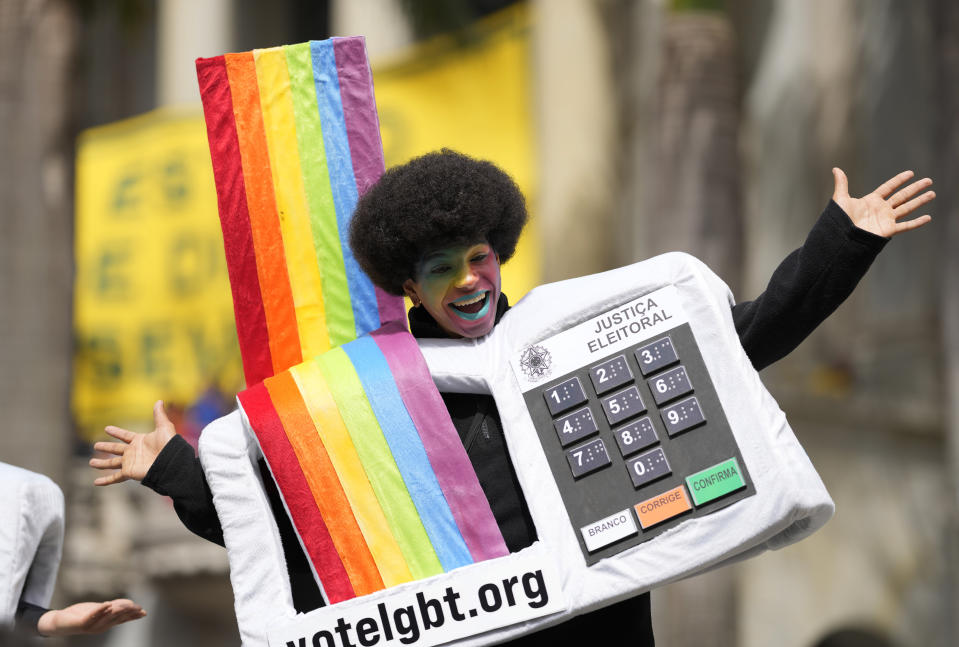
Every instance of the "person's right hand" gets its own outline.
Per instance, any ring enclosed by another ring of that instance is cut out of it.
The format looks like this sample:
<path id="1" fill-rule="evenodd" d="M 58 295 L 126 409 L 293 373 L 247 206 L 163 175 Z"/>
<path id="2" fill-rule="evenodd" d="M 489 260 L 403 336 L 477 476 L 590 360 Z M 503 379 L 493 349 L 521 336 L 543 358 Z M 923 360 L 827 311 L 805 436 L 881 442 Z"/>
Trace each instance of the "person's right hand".
<path id="1" fill-rule="evenodd" d="M 45 612 L 38 621 L 37 632 L 44 636 L 58 636 L 82 634 L 96 634 L 101 633 L 119 624 L 144 617 L 146 613 L 139 605 L 127 599 L 119 599 L 100 603 L 83 602 L 64 608 Z"/>
<path id="2" fill-rule="evenodd" d="M 94 450 L 114 455 L 109 458 L 91 458 L 89 462 L 91 467 L 101 470 L 116 470 L 95 479 L 94 485 L 103 486 L 121 482 L 129 479 L 142 480 L 163 448 L 176 433 L 174 426 L 166 416 L 162 401 L 156 401 L 153 411 L 155 426 L 155 431 L 145 434 L 140 434 L 118 427 L 108 425 L 105 429 L 106 433 L 122 442 L 107 442 L 103 441 L 95 443 Z"/>

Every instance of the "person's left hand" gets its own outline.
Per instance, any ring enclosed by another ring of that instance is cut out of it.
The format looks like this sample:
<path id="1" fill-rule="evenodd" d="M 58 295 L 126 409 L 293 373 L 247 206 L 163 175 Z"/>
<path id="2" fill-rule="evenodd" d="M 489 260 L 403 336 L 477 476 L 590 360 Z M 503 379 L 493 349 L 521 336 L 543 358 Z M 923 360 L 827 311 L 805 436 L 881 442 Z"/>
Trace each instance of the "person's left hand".
<path id="1" fill-rule="evenodd" d="M 854 198 L 849 195 L 847 177 L 840 168 L 833 168 L 834 186 L 833 200 L 842 208 L 857 227 L 884 237 L 890 238 L 900 233 L 921 227 L 931 220 L 930 215 L 923 215 L 915 219 L 902 221 L 900 220 L 936 197 L 932 190 L 915 196 L 933 184 L 931 178 L 924 178 L 895 191 L 915 174 L 911 171 L 904 171 L 889 179 L 872 192 L 861 198 Z"/>
<path id="2" fill-rule="evenodd" d="M 46 636 L 85 634 L 94 634 L 101 633 L 119 624 L 144 617 L 146 613 L 140 606 L 128 599 L 119 599 L 100 603 L 82 602 L 60 609 L 49 610 L 40 617 L 37 628 L 39 634 Z"/>

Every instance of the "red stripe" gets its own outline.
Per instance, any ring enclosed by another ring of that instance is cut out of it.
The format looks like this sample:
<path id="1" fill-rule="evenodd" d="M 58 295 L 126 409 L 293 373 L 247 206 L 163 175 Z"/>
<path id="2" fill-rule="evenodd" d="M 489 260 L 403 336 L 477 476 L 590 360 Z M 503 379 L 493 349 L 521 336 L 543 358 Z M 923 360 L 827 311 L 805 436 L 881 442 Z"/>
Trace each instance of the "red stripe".
<path id="1" fill-rule="evenodd" d="M 206 122 L 227 264 L 232 291 L 238 339 L 247 384 L 256 384 L 274 373 L 265 316 L 257 273 L 249 215 L 230 88 L 223 56 L 196 60 L 197 73 Z"/>
<path id="2" fill-rule="evenodd" d="M 265 385 L 260 383 L 240 393 L 238 397 L 256 435 L 271 472 L 281 492 L 293 522 L 314 567 L 322 580 L 322 586 L 329 602 L 334 603 L 355 597 L 349 578 L 290 443 Z"/>

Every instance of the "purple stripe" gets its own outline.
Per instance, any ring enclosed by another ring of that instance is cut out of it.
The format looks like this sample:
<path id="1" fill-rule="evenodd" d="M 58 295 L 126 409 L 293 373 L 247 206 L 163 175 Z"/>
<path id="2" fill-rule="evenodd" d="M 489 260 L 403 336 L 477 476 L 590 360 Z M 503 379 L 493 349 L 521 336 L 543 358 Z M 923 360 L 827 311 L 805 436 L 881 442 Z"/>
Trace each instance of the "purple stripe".
<path id="1" fill-rule="evenodd" d="M 379 178 L 385 169 L 371 73 L 366 54 L 364 37 L 332 38 L 347 135 L 358 195 L 362 196 Z M 380 320 L 383 324 L 395 321 L 406 321 L 402 298 L 390 295 L 377 288 L 376 295 Z"/>
<path id="2" fill-rule="evenodd" d="M 372 332 L 373 337 L 386 359 L 406 407 L 418 431 L 431 465 L 462 536 L 475 562 L 507 555 L 508 550 L 476 475 L 414 338 L 397 321 Z"/>

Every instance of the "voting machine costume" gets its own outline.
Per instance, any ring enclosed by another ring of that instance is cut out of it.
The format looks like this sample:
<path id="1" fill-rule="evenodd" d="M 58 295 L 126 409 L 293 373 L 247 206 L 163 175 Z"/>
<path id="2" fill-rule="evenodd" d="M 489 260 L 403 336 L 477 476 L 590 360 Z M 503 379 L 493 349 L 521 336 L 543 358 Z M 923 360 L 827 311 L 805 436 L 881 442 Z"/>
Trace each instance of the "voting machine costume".
<path id="1" fill-rule="evenodd" d="M 200 456 L 229 554 L 238 621 L 244 644 L 490 644 L 511 639 L 631 597 L 658 585 L 799 540 L 825 523 L 834 509 L 828 494 L 742 348 L 739 336 L 761 335 L 764 316 L 783 324 L 782 343 L 793 345 L 845 298 L 882 244 L 859 234 L 834 203 L 817 226 L 824 240 L 841 229 L 838 247 L 816 268 L 820 249 L 808 244 L 791 259 L 795 313 L 786 324 L 781 294 L 741 306 L 738 336 L 728 288 L 697 259 L 671 253 L 615 271 L 538 287 L 502 316 L 490 334 L 478 340 L 414 339 L 404 327 L 400 300 L 381 292 L 359 270 L 346 243 L 345 228 L 356 199 L 384 170 L 372 89 L 362 38 L 328 40 L 197 61 L 247 384 L 237 411 L 209 425 L 201 436 Z M 439 392 L 493 395 L 514 470 L 537 535 L 533 544 L 511 554 Z M 280 536 L 256 465 L 264 458 L 327 606 L 297 615 Z M 803 295 L 818 291 L 828 298 L 818 307 L 804 303 Z"/>

